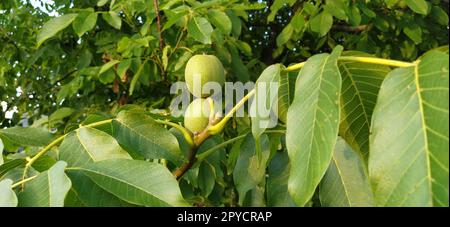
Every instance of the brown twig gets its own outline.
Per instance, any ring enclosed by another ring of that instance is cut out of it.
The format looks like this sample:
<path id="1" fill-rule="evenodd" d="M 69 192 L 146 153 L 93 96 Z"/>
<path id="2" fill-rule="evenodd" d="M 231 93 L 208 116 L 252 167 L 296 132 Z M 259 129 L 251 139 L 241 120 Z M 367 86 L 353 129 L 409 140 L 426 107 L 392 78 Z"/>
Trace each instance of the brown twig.
<path id="1" fill-rule="evenodd" d="M 162 31 L 161 27 L 162 23 L 161 20 L 161 16 L 158 4 L 158 0 L 153 0 L 154 7 L 156 15 L 157 22 L 157 26 L 159 42 L 159 46 L 161 54 L 162 54 L 164 47 L 164 40 L 162 36 Z M 161 71 L 162 80 L 165 82 L 166 82 L 166 73 L 161 64 L 157 64 L 160 65 Z"/>
<path id="2" fill-rule="evenodd" d="M 157 26 L 159 38 L 159 46 L 162 53 L 164 46 L 164 41 L 162 37 L 161 24 L 161 18 L 158 4 L 158 0 L 153 0 L 154 7 L 156 15 L 157 22 Z"/>
<path id="3" fill-rule="evenodd" d="M 210 131 L 207 129 L 211 126 L 217 124 L 220 119 L 221 118 L 217 118 L 213 120 L 212 120 L 206 129 L 205 129 L 200 133 L 194 136 L 194 145 L 191 149 L 189 153 L 188 162 L 184 164 L 180 167 L 176 169 L 173 173 L 177 180 L 181 178 L 195 163 L 197 160 L 196 156 L 198 148 L 203 142 L 211 136 Z"/>
<path id="4" fill-rule="evenodd" d="M 333 29 L 341 31 L 350 32 L 358 33 L 363 31 L 367 29 L 368 27 L 368 25 L 362 25 L 353 27 L 351 26 L 345 25 L 341 25 L 337 24 L 339 25 L 333 25 Z"/>

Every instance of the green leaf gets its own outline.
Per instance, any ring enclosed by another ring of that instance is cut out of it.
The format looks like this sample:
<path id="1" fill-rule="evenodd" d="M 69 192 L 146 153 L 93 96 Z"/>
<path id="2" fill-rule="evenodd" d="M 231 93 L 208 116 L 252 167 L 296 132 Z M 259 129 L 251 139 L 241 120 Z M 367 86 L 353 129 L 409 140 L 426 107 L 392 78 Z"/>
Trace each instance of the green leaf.
<path id="1" fill-rule="evenodd" d="M 235 37 L 239 37 L 241 33 L 242 27 L 242 23 L 240 18 L 236 15 L 235 11 L 231 10 L 227 10 L 225 11 L 230 20 L 231 20 L 232 24 L 232 33 Z"/>
<path id="2" fill-rule="evenodd" d="M 360 8 L 363 13 L 370 18 L 374 18 L 378 15 L 375 12 L 368 8 L 367 7 L 366 5 L 359 5 Z"/>
<path id="3" fill-rule="evenodd" d="M 100 187 L 127 202 L 134 204 L 146 206 L 185 206 L 187 205 L 182 196 L 177 182 L 168 169 L 159 164 L 144 161 L 121 159 L 113 159 L 98 162 L 76 169 L 87 175 Z"/>
<path id="4" fill-rule="evenodd" d="M 36 160 L 32 165 L 33 168 L 37 171 L 42 172 L 47 170 L 50 168 L 57 162 L 55 158 L 54 158 L 49 155 L 45 155 Z"/>
<path id="5" fill-rule="evenodd" d="M 251 117 L 252 125 L 252 133 L 256 140 L 270 125 L 276 124 L 277 118 L 273 118 L 272 115 L 278 112 L 274 112 L 273 109 L 277 110 L 278 86 L 276 89 L 272 89 L 275 84 L 270 83 L 278 83 L 284 67 L 280 64 L 275 64 L 268 67 L 262 72 L 255 85 L 255 93 L 253 101 L 251 104 L 251 111 L 255 114 Z M 270 93 L 275 92 L 275 95 Z"/>
<path id="6" fill-rule="evenodd" d="M 348 13 L 347 11 L 349 21 L 352 26 L 356 26 L 360 25 L 361 21 L 361 15 L 358 7 L 354 5 L 349 8 Z"/>
<path id="7" fill-rule="evenodd" d="M 268 167 L 268 174 L 266 190 L 267 196 L 267 205 L 271 207 L 291 207 L 295 205 L 288 191 L 288 182 L 290 167 L 289 159 L 286 151 L 282 152 L 277 152 L 271 161 Z"/>
<path id="8" fill-rule="evenodd" d="M 104 6 L 107 2 L 108 3 L 109 0 L 100 0 L 97 2 L 97 6 L 100 7 Z"/>
<path id="9" fill-rule="evenodd" d="M 26 161 L 25 159 L 12 159 L 14 160 L 7 161 L 1 165 L 0 166 L 0 178 L 1 178 L 7 173 L 11 170 L 17 167 L 23 165 L 21 166 L 25 165 Z"/>
<path id="10" fill-rule="evenodd" d="M 183 16 L 186 16 L 186 14 L 183 10 L 183 12 L 177 13 L 170 17 L 167 22 L 165 22 L 163 27 L 162 30 L 163 31 L 167 30 L 168 29 L 178 22 Z"/>
<path id="11" fill-rule="evenodd" d="M 69 178 L 65 175 L 64 170 L 67 164 L 63 161 L 58 161 L 55 165 L 48 170 L 39 174 L 36 178 L 26 183 L 23 191 L 19 195 L 19 206 L 28 207 L 62 207 L 64 204 L 64 199 L 71 186 L 71 182 Z"/>
<path id="12" fill-rule="evenodd" d="M 147 62 L 147 60 L 145 60 L 139 67 L 137 71 L 133 77 L 131 82 L 130 84 L 129 93 L 130 97 L 133 93 L 136 85 L 139 80 L 139 79 L 142 74 L 144 67 Z"/>
<path id="13" fill-rule="evenodd" d="M 211 25 L 208 21 L 208 20 L 202 17 L 194 17 L 189 20 L 188 27 L 188 31 L 189 35 L 193 37 L 196 40 L 204 44 L 211 44 L 211 35 L 213 31 L 213 29 Z"/>
<path id="14" fill-rule="evenodd" d="M 131 63 L 131 59 L 127 59 L 127 60 L 122 61 L 118 64 L 117 69 L 117 75 L 121 78 L 123 78 L 124 75 L 130 67 Z"/>
<path id="15" fill-rule="evenodd" d="M 343 0 L 327 0 L 324 9 L 326 11 L 335 17 L 340 20 L 347 20 L 348 18 L 346 12 L 348 6 L 347 5 Z"/>
<path id="16" fill-rule="evenodd" d="M 98 76 L 99 81 L 103 84 L 108 84 L 113 82 L 116 77 L 116 76 L 113 70 L 111 69 L 103 73 Z"/>
<path id="17" fill-rule="evenodd" d="M 288 109 L 292 102 L 294 97 L 295 86 L 295 82 L 297 78 L 298 73 L 293 72 L 287 73 L 282 72 L 280 75 L 279 79 L 278 98 L 278 117 L 281 122 L 286 123 L 287 119 L 287 113 Z"/>
<path id="18" fill-rule="evenodd" d="M 109 11 L 108 13 L 102 13 L 102 17 L 107 23 L 113 27 L 118 30 L 120 30 L 122 23 L 122 21 L 120 17 L 117 13 L 113 11 Z"/>
<path id="19" fill-rule="evenodd" d="M 13 181 L 9 179 L 5 179 L 0 181 L 0 207 L 16 207 L 18 203 L 18 201 L 17 197 L 15 193 L 12 189 L 12 185 Z"/>
<path id="20" fill-rule="evenodd" d="M 403 32 L 416 44 L 418 44 L 422 42 L 422 30 L 419 26 L 415 25 L 411 25 L 413 26 L 408 26 L 403 29 Z"/>
<path id="21" fill-rule="evenodd" d="M 291 164 L 291 172 L 288 187 L 290 193 L 297 205 L 303 206 L 309 201 L 326 170 L 330 162 L 337 137 L 339 122 L 339 99 L 341 87 L 341 78 L 337 64 L 337 60 L 342 50 L 342 46 L 337 46 L 331 54 L 322 54 L 316 55 L 308 59 L 305 65 L 301 70 L 297 79 L 294 99 L 288 111 L 287 118 L 286 144 Z"/>
<path id="22" fill-rule="evenodd" d="M 270 153 L 269 145 L 269 141 L 267 135 L 263 135 L 261 138 L 262 158 L 259 159 L 256 154 L 255 141 L 249 133 L 244 139 L 241 145 L 240 154 L 237 160 L 234 170 L 233 175 L 233 179 L 237 189 L 239 196 L 239 204 L 242 204 L 248 191 L 252 189 L 260 183 L 264 179 L 266 166 Z"/>
<path id="23" fill-rule="evenodd" d="M 288 24 L 277 37 L 276 40 L 277 46 L 281 46 L 288 42 L 290 39 L 294 31 L 293 26 L 290 25 L 292 24 Z"/>
<path id="24" fill-rule="evenodd" d="M 246 82 L 248 81 L 250 76 L 248 70 L 248 69 L 243 62 L 239 53 L 238 49 L 234 45 L 230 44 L 226 46 L 228 46 L 231 57 L 232 57 L 231 62 L 231 66 L 233 71 L 238 79 L 242 82 Z"/>
<path id="25" fill-rule="evenodd" d="M 164 70 L 166 70 L 168 66 L 169 62 L 168 55 L 169 51 L 171 51 L 171 47 L 170 45 L 166 45 L 163 50 L 162 57 L 163 66 Z"/>
<path id="26" fill-rule="evenodd" d="M 415 66 L 404 68 L 397 68 L 388 74 L 381 87 L 373 115 L 370 144 L 369 175 L 373 186 L 376 204 L 380 206 L 449 206 L 449 174 L 448 170 L 449 162 L 449 145 L 448 141 L 449 135 L 449 93 L 448 89 L 449 79 L 449 55 L 441 52 L 431 51 L 424 56 Z"/>
<path id="27" fill-rule="evenodd" d="M 306 22 L 305 21 L 304 16 L 300 13 L 298 13 L 294 15 L 290 23 L 294 30 L 298 32 L 302 31 L 304 27 Z"/>
<path id="28" fill-rule="evenodd" d="M 442 25 L 447 26 L 449 22 L 449 18 L 446 12 L 441 8 L 437 6 L 433 6 L 433 7 L 430 14 L 438 23 Z"/>
<path id="29" fill-rule="evenodd" d="M 119 63 L 121 61 L 117 60 L 114 60 L 114 59 L 108 62 L 103 65 L 102 66 L 99 71 L 98 74 L 99 75 L 105 73 L 107 71 L 115 65 Z"/>
<path id="30" fill-rule="evenodd" d="M 68 134 L 59 148 L 59 158 L 67 162 L 69 167 L 77 167 L 94 162 L 111 159 L 116 159 L 120 158 L 125 159 L 131 159 L 128 153 L 122 149 L 115 139 L 106 133 L 97 129 L 84 127 L 82 127 Z"/>
<path id="31" fill-rule="evenodd" d="M 68 117 L 74 113 L 75 111 L 75 109 L 67 107 L 63 107 L 58 109 L 49 116 L 48 120 L 50 125 L 52 125 L 56 122 L 60 121 L 67 117 Z"/>
<path id="32" fill-rule="evenodd" d="M 377 98 L 379 89 L 384 78 L 391 69 L 386 66 L 348 61 L 339 61 L 338 66 L 341 74 L 342 82 L 342 91 L 340 99 L 341 100 L 339 133 L 341 137 L 345 139 L 350 146 L 367 160 L 369 153 L 369 146 L 370 124 L 373 111 Z M 355 51 L 343 52 L 343 56 L 360 56 L 367 57 L 371 55 Z"/>
<path id="33" fill-rule="evenodd" d="M 48 144 L 52 141 L 53 137 L 51 133 L 46 130 L 42 128 L 28 127 L 25 128 L 21 127 L 10 127 L 12 128 L 0 129 L 0 138 L 7 140 L 13 143 L 18 145 L 29 146 L 44 146 Z"/>
<path id="34" fill-rule="evenodd" d="M 199 168 L 198 177 L 198 185 L 201 191 L 203 196 L 208 197 L 214 189 L 215 181 L 216 176 L 214 166 L 213 166 L 206 161 L 204 161 L 200 164 Z"/>
<path id="35" fill-rule="evenodd" d="M 91 30 L 95 27 L 97 19 L 97 13 L 88 11 L 81 11 L 73 22 L 72 26 L 76 34 L 80 37 L 85 33 Z"/>
<path id="36" fill-rule="evenodd" d="M 106 191 L 93 182 L 89 177 L 78 171 L 68 171 L 67 175 L 68 175 L 71 180 L 72 184 L 71 192 L 75 198 L 71 198 L 76 200 L 84 206 L 91 207 L 115 207 L 128 206 L 132 205 L 121 200 L 112 194 Z M 65 206 L 80 206 L 73 203 L 70 199 L 66 197 Z"/>
<path id="37" fill-rule="evenodd" d="M 331 28 L 333 23 L 333 19 L 331 15 L 328 13 L 324 11 L 322 12 L 311 19 L 309 23 L 312 31 L 318 33 L 320 38 L 325 35 L 326 35 Z"/>
<path id="38" fill-rule="evenodd" d="M 231 33 L 232 27 L 232 23 L 227 14 L 223 12 L 218 10 L 213 9 L 208 11 L 208 17 L 214 26 L 218 28 L 223 34 L 228 35 Z"/>
<path id="39" fill-rule="evenodd" d="M 292 6 L 296 1 L 297 0 L 275 0 L 270 7 L 270 13 L 267 18 L 267 21 L 270 22 L 274 21 L 275 17 L 276 16 L 278 11 L 284 7 L 286 5 Z"/>
<path id="40" fill-rule="evenodd" d="M 343 139 L 338 138 L 333 155 L 332 160 L 319 186 L 319 194 L 321 205 L 327 207 L 369 207 L 374 205 L 373 195 L 364 161 L 360 157 Z"/>
<path id="41" fill-rule="evenodd" d="M 184 156 L 179 147 L 177 139 L 167 130 L 154 121 L 150 116 L 140 113 L 135 113 L 128 111 L 123 111 L 118 114 L 117 118 L 113 120 L 114 137 L 118 140 L 121 145 L 139 154 L 148 159 L 158 159 L 163 158 L 173 162 L 176 164 L 182 164 L 184 161 Z"/>
<path id="42" fill-rule="evenodd" d="M 66 14 L 59 17 L 53 18 L 51 19 L 43 25 L 42 29 L 38 32 L 37 37 L 37 47 L 39 47 L 43 42 L 52 37 L 56 35 L 58 32 L 62 30 L 68 26 L 74 21 L 77 16 L 77 14 Z"/>
<path id="43" fill-rule="evenodd" d="M 421 14 L 426 15 L 428 11 L 428 5 L 426 1 L 424 0 L 405 0 L 405 2 L 410 9 L 417 13 Z"/>
<path id="44" fill-rule="evenodd" d="M 252 128 L 252 134 L 255 139 L 256 143 L 256 149 L 257 157 L 260 158 L 261 152 L 261 148 L 260 137 L 267 128 L 274 127 L 277 123 L 278 115 L 277 117 L 278 109 L 278 88 L 279 84 L 273 84 L 279 82 L 281 73 L 284 68 L 281 64 L 275 64 L 268 67 L 262 72 L 255 85 L 255 93 L 253 101 L 251 104 L 251 108 L 250 110 L 253 116 L 251 116 Z"/>

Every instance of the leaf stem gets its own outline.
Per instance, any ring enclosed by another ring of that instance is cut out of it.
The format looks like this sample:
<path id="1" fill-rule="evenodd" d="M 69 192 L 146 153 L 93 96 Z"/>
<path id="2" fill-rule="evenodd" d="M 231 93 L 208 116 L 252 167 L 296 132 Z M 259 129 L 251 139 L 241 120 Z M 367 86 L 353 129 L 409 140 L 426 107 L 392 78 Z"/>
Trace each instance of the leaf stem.
<path id="1" fill-rule="evenodd" d="M 300 62 L 302 63 L 298 63 L 290 66 L 286 68 L 285 67 L 285 71 L 289 72 L 294 71 L 296 71 L 300 69 L 304 66 L 306 62 Z"/>
<path id="2" fill-rule="evenodd" d="M 397 67 L 407 67 L 415 65 L 413 64 L 415 63 L 401 61 L 386 59 L 373 57 L 369 57 L 349 56 L 342 56 L 337 60 L 344 61 L 353 61 L 367 63 L 383 65 Z"/>
<path id="3" fill-rule="evenodd" d="M 31 177 L 30 177 L 22 180 L 12 185 L 12 188 L 14 188 L 27 182 L 32 180 L 38 176 L 36 175 Z"/>
<path id="4" fill-rule="evenodd" d="M 210 155 L 215 151 L 221 148 L 226 146 L 231 143 L 233 143 L 239 140 L 244 138 L 248 134 L 244 134 L 239 136 L 238 136 L 228 140 L 209 149 L 197 155 L 197 157 L 196 162 L 200 162 Z M 266 130 L 265 133 L 275 133 L 284 134 L 287 132 L 284 130 Z"/>
<path id="5" fill-rule="evenodd" d="M 225 125 L 228 121 L 238 109 L 244 105 L 246 101 L 256 93 L 255 89 L 253 89 L 238 102 L 225 116 L 221 121 L 214 125 L 208 128 L 209 133 L 212 135 L 218 134 L 223 129 Z"/>
<path id="6" fill-rule="evenodd" d="M 412 66 L 415 64 L 414 63 L 395 60 L 386 59 L 373 57 L 369 57 L 351 56 L 341 56 L 337 59 L 340 61 L 350 61 L 361 62 L 366 63 L 383 65 L 397 67 L 407 67 Z M 289 72 L 298 70 L 304 66 L 305 62 L 301 62 L 290 66 L 285 69 L 285 71 Z"/>
<path id="7" fill-rule="evenodd" d="M 27 159 L 27 162 L 25 166 L 22 179 L 24 181 L 27 174 L 28 169 L 30 168 L 35 161 L 47 153 L 50 149 L 58 144 L 63 141 L 67 134 L 64 134 L 51 142 L 51 143 L 46 146 L 41 150 L 34 156 L 31 158 Z M 94 127 L 112 122 L 112 119 L 107 119 L 109 120 L 105 120 L 86 125 L 80 125 L 80 127 Z"/>
<path id="8" fill-rule="evenodd" d="M 189 131 L 185 128 L 178 124 L 172 122 L 156 119 L 154 120 L 158 123 L 167 125 L 175 128 L 180 131 L 183 135 L 187 143 L 192 147 L 195 145 L 192 137 Z"/>
<path id="9" fill-rule="evenodd" d="M 228 140 L 209 149 L 204 152 L 200 153 L 202 154 L 197 155 L 197 160 L 198 162 L 204 160 L 204 159 L 215 151 L 219 149 L 228 145 L 229 144 L 237 141 L 244 138 L 247 134 L 243 134 L 243 135 L 238 136 Z"/>

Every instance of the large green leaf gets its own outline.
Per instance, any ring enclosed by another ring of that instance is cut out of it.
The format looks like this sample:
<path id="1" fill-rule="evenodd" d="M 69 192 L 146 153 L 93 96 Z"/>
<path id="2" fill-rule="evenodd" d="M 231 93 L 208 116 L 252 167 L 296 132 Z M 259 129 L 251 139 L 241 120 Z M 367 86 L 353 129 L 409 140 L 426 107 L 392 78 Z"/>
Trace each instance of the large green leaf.
<path id="1" fill-rule="evenodd" d="M 81 11 L 73 22 L 72 26 L 76 34 L 80 37 L 86 32 L 87 32 L 92 29 L 93 29 L 96 24 L 98 14 L 92 11 L 86 11 Z"/>
<path id="2" fill-rule="evenodd" d="M 337 60 L 342 50 L 342 46 L 337 46 L 331 54 L 320 54 L 309 58 L 305 65 L 301 70 L 297 79 L 294 99 L 288 111 L 287 120 L 286 143 L 291 164 L 291 168 L 288 186 L 289 191 L 297 205 L 304 206 L 312 196 L 316 188 L 324 174 L 329 164 L 337 137 L 339 121 L 339 99 L 341 87 L 341 78 L 337 64 Z"/>
<path id="3" fill-rule="evenodd" d="M 294 31 L 294 27 L 290 24 L 288 24 L 277 37 L 276 40 L 277 46 L 281 46 L 288 42 L 290 39 Z"/>
<path id="4" fill-rule="evenodd" d="M 135 113 L 128 111 L 122 111 L 113 122 L 114 137 L 118 140 L 120 144 L 148 159 L 158 159 L 162 158 L 170 160 L 176 164 L 180 164 L 184 162 L 184 156 L 180 149 L 176 137 L 167 130 L 159 125 L 148 115 L 141 113 Z"/>
<path id="5" fill-rule="evenodd" d="M 261 138 L 262 158 L 259 159 L 256 154 L 255 141 L 249 133 L 244 139 L 241 145 L 240 154 L 237 160 L 234 170 L 233 175 L 233 179 L 237 189 L 239 196 L 239 204 L 242 204 L 245 198 L 248 191 L 252 189 L 260 183 L 264 179 L 266 166 L 270 153 L 269 145 L 269 141 L 267 135 L 263 135 Z"/>
<path id="6" fill-rule="evenodd" d="M 208 21 L 208 20 L 202 17 L 194 17 L 189 20 L 188 27 L 187 26 L 189 35 L 193 37 L 196 40 L 204 44 L 211 44 L 211 35 L 213 31 L 213 29 L 211 25 Z"/>
<path id="7" fill-rule="evenodd" d="M 449 174 L 448 170 L 449 162 L 449 117 L 448 113 L 449 105 L 449 70 L 449 56 L 441 52 L 431 51 L 412 67 L 400 68 L 394 70 L 388 74 L 380 89 L 378 100 L 372 118 L 372 134 L 370 140 L 369 174 L 373 185 L 376 204 L 380 206 L 449 206 Z"/>
<path id="8" fill-rule="evenodd" d="M 369 146 L 370 124 L 373 110 L 376 102 L 379 89 L 384 78 L 391 68 L 384 66 L 357 62 L 345 61 L 339 61 L 338 64 L 342 79 L 341 106 L 341 115 L 339 133 L 355 151 L 359 153 L 367 159 L 369 150 Z M 342 54 L 346 56 L 371 56 L 362 52 L 350 51 Z"/>
<path id="9" fill-rule="evenodd" d="M 19 206 L 30 207 L 61 207 L 64 205 L 64 201 L 65 197 L 71 186 L 71 182 L 64 172 L 65 168 L 67 164 L 62 161 L 58 161 L 55 165 L 48 170 L 39 174 L 36 178 L 25 184 L 24 189 L 19 195 Z"/>
<path id="10" fill-rule="evenodd" d="M 405 2 L 410 9 L 417 13 L 426 15 L 428 12 L 428 5 L 426 1 L 424 0 L 405 0 Z"/>
<path id="11" fill-rule="evenodd" d="M 288 191 L 288 182 L 290 167 L 289 159 L 286 151 L 282 152 L 277 152 L 272 159 L 268 167 L 268 175 L 266 188 L 267 198 L 267 205 L 271 207 L 291 207 L 295 205 Z"/>
<path id="12" fill-rule="evenodd" d="M 273 115 L 277 113 L 272 110 L 275 106 L 277 111 L 278 91 L 278 87 L 273 87 L 274 83 L 278 83 L 280 79 L 280 74 L 282 74 L 283 66 L 280 64 L 275 64 L 268 67 L 262 72 L 255 85 L 255 93 L 253 101 L 251 105 L 251 111 L 255 115 L 251 117 L 252 123 L 252 132 L 255 138 L 257 138 L 272 124 L 276 124 L 277 118 L 271 117 Z"/>
<path id="13" fill-rule="evenodd" d="M 373 195 L 368 176 L 364 162 L 358 154 L 342 139 L 338 138 L 330 165 L 327 170 L 319 186 L 319 194 L 321 205 L 329 207 L 349 207 L 370 206 L 374 205 Z"/>
<path id="14" fill-rule="evenodd" d="M 39 47 L 43 42 L 52 37 L 56 35 L 58 32 L 62 30 L 68 26 L 74 21 L 77 16 L 77 14 L 66 14 L 55 18 L 53 18 L 44 24 L 42 28 L 38 33 L 37 36 L 37 47 Z"/>
<path id="15" fill-rule="evenodd" d="M 422 42 L 422 28 L 417 25 L 411 25 L 404 28 L 403 31 L 415 44 L 418 44 Z"/>
<path id="16" fill-rule="evenodd" d="M 3 138 L 15 144 L 27 146 L 44 146 L 51 142 L 53 138 L 52 134 L 46 130 L 42 128 L 29 127 L 23 128 L 25 127 L 10 127 L 12 128 L 0 129 L 0 138 Z"/>
<path id="17" fill-rule="evenodd" d="M 127 159 L 131 159 L 130 155 L 119 146 L 118 142 L 113 137 L 106 133 L 97 129 L 84 127 L 82 127 L 68 134 L 59 148 L 59 159 L 67 162 L 70 167 L 82 166 L 89 163 L 110 159 L 115 159 L 120 158 Z"/>
<path id="18" fill-rule="evenodd" d="M 139 160 L 113 159 L 94 163 L 75 169 L 81 171 L 92 179 L 98 186 L 111 193 L 123 200 L 133 204 L 148 206 L 183 206 L 187 205 L 182 196 L 177 181 L 167 169 L 159 164 Z"/>
<path id="19" fill-rule="evenodd" d="M 5 179 L 0 181 L 0 207 L 16 207 L 18 203 L 18 201 L 17 197 L 15 193 L 12 189 L 12 185 L 13 181 L 9 179 Z"/>
<path id="20" fill-rule="evenodd" d="M 324 11 L 323 11 L 311 19 L 309 24 L 312 31 L 318 33 L 320 37 L 326 35 L 331 28 L 333 23 L 333 19 L 332 15 Z"/>
<path id="21" fill-rule="evenodd" d="M 119 16 L 117 12 L 111 11 L 103 13 L 102 14 L 102 18 L 110 25 L 116 29 L 120 30 L 122 23 L 121 17 Z"/>
<path id="22" fill-rule="evenodd" d="M 72 184 L 71 193 L 74 198 L 70 199 L 66 197 L 65 206 L 76 206 L 99 207 L 110 207 L 125 206 L 129 206 L 131 205 L 121 200 L 112 194 L 106 191 L 91 180 L 90 178 L 79 171 L 72 171 L 68 170 L 67 174 L 71 180 Z M 78 204 L 74 203 L 73 200 L 77 200 Z"/>
<path id="23" fill-rule="evenodd" d="M 228 16 L 224 12 L 217 10 L 212 9 L 214 10 L 208 10 L 208 16 L 211 21 L 214 25 L 214 26 L 218 28 L 222 33 L 227 35 L 231 33 L 232 25 L 232 23 Z"/>

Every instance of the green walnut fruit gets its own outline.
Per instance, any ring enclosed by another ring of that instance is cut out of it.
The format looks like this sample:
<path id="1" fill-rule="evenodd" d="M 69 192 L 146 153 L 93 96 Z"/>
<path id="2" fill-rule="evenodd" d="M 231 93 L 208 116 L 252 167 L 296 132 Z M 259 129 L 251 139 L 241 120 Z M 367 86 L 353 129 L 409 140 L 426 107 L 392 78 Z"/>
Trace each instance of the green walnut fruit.
<path id="1" fill-rule="evenodd" d="M 211 55 L 195 55 L 189 59 L 186 65 L 185 72 L 185 81 L 187 85 L 189 91 L 196 97 L 207 97 L 211 95 L 211 91 L 203 92 L 202 93 L 202 89 L 207 82 L 216 82 L 222 87 L 225 81 L 224 69 L 222 64 L 219 59 L 215 56 Z M 196 82 L 202 87 L 194 89 L 194 81 L 197 76 L 200 83 Z"/>
<path id="2" fill-rule="evenodd" d="M 193 133 L 197 133 L 201 132 L 208 126 L 209 122 L 210 108 L 208 100 L 202 98 L 198 98 L 189 104 L 185 112 L 184 119 L 184 126 Z"/>

